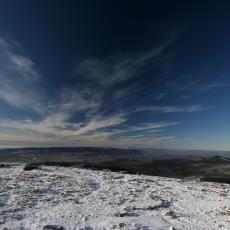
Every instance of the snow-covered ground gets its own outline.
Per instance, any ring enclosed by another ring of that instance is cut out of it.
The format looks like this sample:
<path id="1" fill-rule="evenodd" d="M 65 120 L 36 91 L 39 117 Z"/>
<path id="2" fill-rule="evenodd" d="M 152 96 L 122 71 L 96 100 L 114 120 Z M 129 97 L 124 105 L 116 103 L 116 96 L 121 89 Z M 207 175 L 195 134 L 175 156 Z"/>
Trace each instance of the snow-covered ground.
<path id="1" fill-rule="evenodd" d="M 230 229 L 230 185 L 224 184 L 198 182 L 196 181 L 184 181 L 176 179 L 149 176 L 124 174 L 107 171 L 95 171 L 75 168 L 53 167 L 41 167 L 41 169 L 30 171 L 23 171 L 23 165 L 16 165 L 10 168 L 0 168 L 0 229 L 42 229 L 47 225 L 60 225 L 69 230 L 74 229 L 160 229 L 194 230 L 205 229 Z M 52 229 L 47 226 L 47 229 Z"/>

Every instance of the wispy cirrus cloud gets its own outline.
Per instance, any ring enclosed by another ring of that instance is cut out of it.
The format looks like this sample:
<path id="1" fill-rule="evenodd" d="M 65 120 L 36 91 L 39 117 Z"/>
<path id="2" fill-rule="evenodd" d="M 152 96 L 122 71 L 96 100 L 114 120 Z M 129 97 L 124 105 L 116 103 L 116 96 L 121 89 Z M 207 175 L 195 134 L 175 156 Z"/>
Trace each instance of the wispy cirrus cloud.
<path id="1" fill-rule="evenodd" d="M 43 112 L 42 96 L 43 94 L 42 89 L 38 87 L 38 82 L 42 76 L 41 75 L 35 66 L 34 62 L 29 58 L 25 56 L 18 53 L 17 50 L 18 48 L 15 42 L 4 39 L 0 37 L 0 99 L 6 103 L 19 108 L 24 109 L 29 109 L 41 113 Z"/>
<path id="2" fill-rule="evenodd" d="M 43 76 L 36 66 L 34 62 L 28 57 L 21 54 L 20 49 L 18 44 L 13 41 L 7 40 L 0 37 L 0 100 L 1 100 L 10 105 L 16 107 L 20 109 L 27 109 L 32 110 L 39 113 L 48 113 L 52 111 L 66 110 L 67 112 L 72 111 L 80 111 L 92 108 L 96 108 L 99 104 L 99 98 L 94 97 L 89 97 L 86 90 L 77 91 L 73 89 L 63 88 L 54 102 L 52 98 L 49 98 L 44 90 L 41 86 Z"/>
<path id="3" fill-rule="evenodd" d="M 68 121 L 69 117 L 66 113 L 61 113 L 59 114 L 53 114 L 39 121 L 25 120 L 14 120 L 0 119 L 0 128 L 15 130 L 17 132 L 33 132 L 41 136 L 45 135 L 65 137 L 67 138 L 69 137 L 73 138 L 74 137 L 79 137 L 82 135 L 86 135 L 104 128 L 110 127 L 124 123 L 127 119 L 120 115 L 116 115 L 108 117 L 96 117 L 84 123 L 76 123 Z"/>
<path id="4" fill-rule="evenodd" d="M 219 88 L 227 87 L 229 85 L 223 82 L 216 82 L 211 80 L 201 81 L 202 78 L 198 75 L 199 76 L 193 77 L 196 79 L 187 79 L 187 81 L 182 81 L 178 80 L 167 83 L 167 88 L 171 88 L 173 89 L 171 93 L 178 93 L 179 97 L 183 99 L 188 99 L 192 97 L 201 93 L 204 93 L 215 90 L 219 90 Z M 183 93 L 182 95 L 180 94 Z"/>
<path id="5" fill-rule="evenodd" d="M 201 85 L 198 87 L 198 91 L 202 92 L 206 92 L 213 89 L 226 86 L 227 85 L 223 83 L 219 83 L 215 82 L 216 83 L 212 83 Z"/>
<path id="6" fill-rule="evenodd" d="M 195 105 L 185 106 L 155 106 L 141 107 L 135 110 L 134 112 L 138 112 L 149 111 L 157 113 L 171 113 L 186 112 L 184 113 L 198 112 L 203 111 L 208 109 L 208 108 L 203 106 L 199 104 Z"/>
<path id="7" fill-rule="evenodd" d="M 157 132 L 161 129 L 181 124 L 181 122 L 167 122 L 163 121 L 161 122 L 153 123 L 155 122 L 141 124 L 133 126 L 126 127 L 122 127 L 124 128 L 119 130 L 115 130 L 114 129 L 113 134 L 117 134 L 132 133 L 140 132 L 145 131 L 153 131 Z"/>
<path id="8" fill-rule="evenodd" d="M 78 60 L 74 61 L 74 71 L 76 75 L 93 80 L 98 84 L 104 87 L 110 87 L 120 83 L 128 80 L 131 78 L 135 77 L 140 70 L 147 65 L 151 64 L 159 58 L 173 43 L 175 39 L 174 36 L 167 40 L 151 50 L 142 54 L 124 55 L 115 55 L 100 59 L 98 58 L 90 58 L 82 60 Z"/>
<path id="9" fill-rule="evenodd" d="M 89 58 L 78 60 L 74 66 L 74 71 L 77 76 L 77 87 L 68 84 L 61 87 L 55 95 L 48 95 L 46 91 L 42 88 L 40 83 L 45 79 L 34 63 L 31 58 L 21 54 L 14 42 L 0 38 L 0 100 L 18 109 L 27 110 L 31 110 L 39 114 L 39 118 L 29 117 L 20 120 L 6 119 L 0 119 L 0 143 L 11 143 L 11 145 L 34 145 L 38 146 L 45 145 L 49 145 L 57 146 L 64 145 L 77 146 L 81 145 L 94 146 L 115 146 L 119 147 L 146 146 L 154 146 L 163 143 L 174 141 L 176 137 L 172 135 L 164 135 L 164 131 L 172 126 L 177 126 L 182 124 L 182 122 L 168 121 L 161 121 L 160 117 L 158 122 L 153 122 L 149 120 L 145 122 L 136 120 L 136 124 L 130 124 L 130 118 L 137 113 L 145 114 L 146 110 L 155 113 L 180 113 L 200 112 L 208 108 L 199 104 L 180 106 L 161 106 L 153 104 L 168 96 L 168 91 L 152 93 L 146 96 L 154 97 L 155 101 L 143 106 L 142 101 L 136 99 L 145 95 L 146 83 L 148 87 L 148 82 L 141 82 L 141 78 L 142 74 L 149 66 L 153 66 L 174 43 L 174 38 L 170 38 L 150 51 L 143 52 L 138 54 L 114 55 L 104 58 Z M 208 86 L 211 88 L 216 86 Z"/>
<path id="10" fill-rule="evenodd" d="M 152 143 L 163 141 L 169 139 L 158 135 L 154 136 L 144 134 L 143 131 L 156 131 L 156 133 L 165 128 L 180 124 L 180 122 L 170 122 L 148 123 L 129 127 L 126 123 L 128 118 L 123 117 L 123 115 L 116 115 L 108 117 L 98 117 L 88 121 L 86 124 L 80 123 L 73 123 L 67 122 L 65 116 L 57 116 L 49 117 L 41 121 L 37 122 L 29 120 L 14 121 L 10 120 L 0 120 L 0 141 L 5 142 L 14 140 L 18 146 L 26 142 L 35 144 L 36 146 L 45 145 L 72 145 L 70 146 L 85 144 L 92 146 L 119 146 L 119 142 L 124 147 L 130 147 L 135 146 L 133 141 L 139 136 L 143 144 L 147 141 L 149 145 L 151 139 Z M 119 128 L 113 128 L 119 126 Z"/>

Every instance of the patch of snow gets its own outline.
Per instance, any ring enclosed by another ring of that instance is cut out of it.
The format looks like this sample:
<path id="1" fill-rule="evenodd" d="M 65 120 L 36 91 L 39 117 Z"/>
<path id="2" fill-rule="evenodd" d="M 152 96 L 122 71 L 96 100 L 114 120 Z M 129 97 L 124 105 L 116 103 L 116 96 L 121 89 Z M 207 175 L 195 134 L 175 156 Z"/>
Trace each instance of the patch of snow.
<path id="1" fill-rule="evenodd" d="M 171 230 L 175 229 L 179 230 L 224 229 L 230 229 L 230 185 L 195 181 L 184 181 L 177 179 L 139 175 L 132 175 L 107 171 L 97 171 L 75 168 L 53 167 L 44 167 L 31 171 L 23 171 L 23 165 L 12 165 L 12 168 L 0 168 L 0 225 L 1 229 L 43 229 L 46 225 L 47 229 L 51 226 L 58 228 L 71 229 L 120 229 Z"/>

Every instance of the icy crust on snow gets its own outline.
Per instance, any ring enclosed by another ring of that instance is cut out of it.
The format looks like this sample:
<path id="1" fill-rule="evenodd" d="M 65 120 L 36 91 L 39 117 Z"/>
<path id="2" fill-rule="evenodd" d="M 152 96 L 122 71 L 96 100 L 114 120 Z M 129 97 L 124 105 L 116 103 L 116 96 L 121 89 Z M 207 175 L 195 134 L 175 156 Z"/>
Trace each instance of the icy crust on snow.
<path id="1" fill-rule="evenodd" d="M 10 168 L 0 168 L 0 229 L 19 229 L 19 225 L 23 229 L 42 229 L 46 225 L 59 225 L 67 229 L 152 229 L 156 230 L 161 229 L 195 229 L 230 229 L 230 185 L 226 184 L 209 183 L 193 181 L 184 181 L 176 179 L 149 176 L 124 174 L 107 171 L 97 171 L 75 168 L 53 167 L 41 167 L 41 169 L 30 171 L 23 171 L 23 165 L 15 165 Z"/>

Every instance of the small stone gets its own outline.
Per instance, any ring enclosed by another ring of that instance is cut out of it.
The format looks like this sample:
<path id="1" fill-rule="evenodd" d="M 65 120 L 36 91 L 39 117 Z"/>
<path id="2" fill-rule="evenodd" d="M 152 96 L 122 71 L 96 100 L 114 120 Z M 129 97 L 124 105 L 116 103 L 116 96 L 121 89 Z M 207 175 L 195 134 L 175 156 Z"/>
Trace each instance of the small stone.
<path id="1" fill-rule="evenodd" d="M 66 229 L 62 226 L 58 225 L 47 225 L 43 227 L 43 229 L 52 230 L 64 230 Z"/>
<path id="2" fill-rule="evenodd" d="M 119 212 L 114 215 L 117 217 L 123 217 L 128 215 L 129 214 L 125 211 L 121 211 L 123 212 Z"/>
<path id="3" fill-rule="evenodd" d="M 126 226 L 126 224 L 124 223 L 119 223 L 119 227 L 121 227 L 121 228 Z"/>
<path id="4" fill-rule="evenodd" d="M 174 219 L 176 218 L 176 216 L 173 212 L 173 210 L 172 212 L 171 210 L 166 212 L 165 211 L 164 216 L 170 217 Z"/>
<path id="5" fill-rule="evenodd" d="M 168 229 L 171 230 L 177 230 L 172 226 Z"/>

